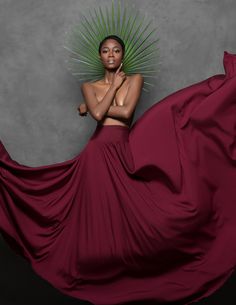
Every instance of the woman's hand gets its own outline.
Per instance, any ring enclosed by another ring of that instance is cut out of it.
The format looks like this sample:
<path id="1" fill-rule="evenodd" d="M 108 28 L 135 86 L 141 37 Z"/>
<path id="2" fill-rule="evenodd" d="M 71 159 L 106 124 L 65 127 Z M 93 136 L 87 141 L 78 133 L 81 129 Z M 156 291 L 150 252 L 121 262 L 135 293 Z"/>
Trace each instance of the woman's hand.
<path id="1" fill-rule="evenodd" d="M 82 116 L 87 116 L 88 111 L 87 107 L 85 103 L 83 103 L 79 105 L 77 109 L 79 111 L 79 115 Z"/>
<path id="2" fill-rule="evenodd" d="M 126 78 L 126 76 L 124 72 L 119 70 L 121 69 L 123 63 L 121 63 L 121 64 L 117 70 L 114 75 L 112 85 L 110 86 L 116 87 L 114 88 L 119 89 L 122 84 Z"/>

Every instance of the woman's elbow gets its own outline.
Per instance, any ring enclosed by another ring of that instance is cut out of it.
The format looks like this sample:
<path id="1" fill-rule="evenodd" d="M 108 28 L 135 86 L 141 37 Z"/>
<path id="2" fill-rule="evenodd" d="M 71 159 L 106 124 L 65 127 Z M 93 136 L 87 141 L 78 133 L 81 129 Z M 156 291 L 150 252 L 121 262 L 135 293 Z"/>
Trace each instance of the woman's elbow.
<path id="1" fill-rule="evenodd" d="M 132 115 L 132 113 L 129 109 L 125 108 L 124 107 L 123 115 L 124 119 L 129 120 Z"/>
<path id="2" fill-rule="evenodd" d="M 93 118 L 97 121 L 101 121 L 103 118 L 104 117 L 100 114 L 102 113 L 97 112 L 93 112 L 92 114 Z"/>

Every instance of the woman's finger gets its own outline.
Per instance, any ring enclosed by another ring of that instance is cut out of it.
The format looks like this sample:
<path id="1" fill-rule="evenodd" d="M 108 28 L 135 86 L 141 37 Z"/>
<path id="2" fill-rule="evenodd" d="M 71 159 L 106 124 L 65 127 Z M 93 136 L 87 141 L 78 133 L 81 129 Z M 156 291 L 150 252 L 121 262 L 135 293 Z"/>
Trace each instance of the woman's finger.
<path id="1" fill-rule="evenodd" d="M 122 71 L 118 73 L 120 74 L 118 75 L 124 76 L 126 74 Z"/>
<path id="2" fill-rule="evenodd" d="M 121 68 L 123 64 L 124 63 L 121 63 L 116 72 L 118 74 L 119 73 Z"/>

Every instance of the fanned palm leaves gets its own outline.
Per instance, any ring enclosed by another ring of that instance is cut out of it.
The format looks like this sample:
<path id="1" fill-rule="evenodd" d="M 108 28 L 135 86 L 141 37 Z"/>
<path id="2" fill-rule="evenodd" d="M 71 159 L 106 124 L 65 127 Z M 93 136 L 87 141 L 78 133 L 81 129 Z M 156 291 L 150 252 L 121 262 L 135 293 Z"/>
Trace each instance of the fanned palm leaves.
<path id="1" fill-rule="evenodd" d="M 104 11 L 102 7 L 94 8 L 93 13 L 90 9 L 88 16 L 82 16 L 83 20 L 78 25 L 74 26 L 71 32 L 67 37 L 65 47 L 69 52 L 68 68 L 77 79 L 81 81 L 93 81 L 103 78 L 104 74 L 104 68 L 98 55 L 99 42 L 109 35 L 117 35 L 124 41 L 126 50 L 123 62 L 123 71 L 127 74 L 141 73 L 144 78 L 144 85 L 143 90 L 148 91 L 147 88 L 155 84 L 151 82 L 156 76 L 157 72 L 158 58 L 158 49 L 157 44 L 159 40 L 155 35 L 155 29 L 151 29 L 151 22 L 147 22 L 143 16 L 140 16 L 139 11 L 126 6 L 122 8 L 120 1 L 117 1 L 117 6 L 115 9 L 114 0 L 112 0 L 111 7 L 105 7 Z"/>

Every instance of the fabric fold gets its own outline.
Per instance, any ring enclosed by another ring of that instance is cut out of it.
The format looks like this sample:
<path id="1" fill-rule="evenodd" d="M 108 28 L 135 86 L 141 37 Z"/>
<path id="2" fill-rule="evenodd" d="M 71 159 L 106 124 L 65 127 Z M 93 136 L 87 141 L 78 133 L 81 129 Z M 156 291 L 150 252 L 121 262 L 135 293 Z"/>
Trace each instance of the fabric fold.
<path id="1" fill-rule="evenodd" d="M 118 125 L 97 125 L 85 148 L 73 158 L 63 162 L 42 166 L 32 167 L 21 164 L 12 158 L 0 140 L 0 233 L 11 248 L 30 263 L 35 272 L 63 293 L 76 298 L 87 300 L 97 305 L 116 305 L 131 301 L 152 301 L 156 303 L 181 302 L 186 305 L 208 296 L 221 287 L 235 270 L 236 260 L 236 79 L 236 55 L 225 51 L 223 62 L 226 74 L 214 75 L 202 81 L 177 91 L 151 106 L 130 128 Z"/>

